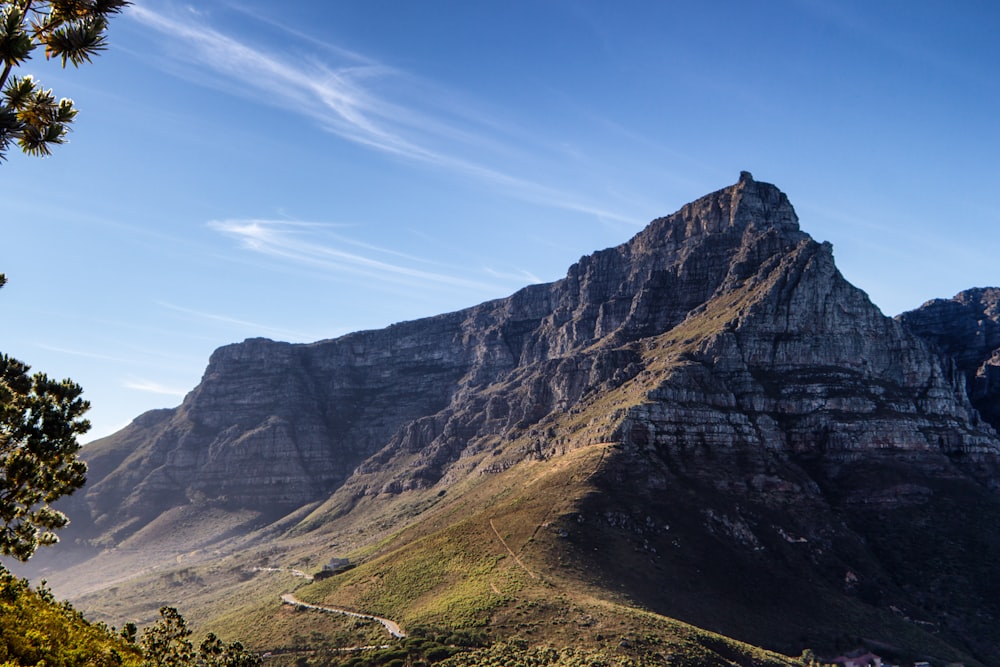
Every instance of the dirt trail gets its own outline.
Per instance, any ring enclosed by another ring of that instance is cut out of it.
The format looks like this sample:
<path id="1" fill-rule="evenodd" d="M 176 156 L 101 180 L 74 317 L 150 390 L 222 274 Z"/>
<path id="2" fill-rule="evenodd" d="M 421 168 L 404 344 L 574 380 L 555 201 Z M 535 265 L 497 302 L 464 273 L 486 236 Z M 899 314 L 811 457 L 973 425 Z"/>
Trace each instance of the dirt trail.
<path id="1" fill-rule="evenodd" d="M 249 570 L 252 572 L 282 572 L 291 574 L 294 576 L 303 578 L 309 581 L 313 581 L 314 577 L 300 570 L 292 568 L 266 567 L 254 567 Z"/>
<path id="2" fill-rule="evenodd" d="M 490 525 L 493 531 L 501 543 L 512 557 L 513 557 L 517 564 L 534 579 L 538 579 L 538 576 L 534 573 L 523 563 L 519 557 L 510 547 L 498 531 L 494 523 L 493 519 L 490 519 Z"/>

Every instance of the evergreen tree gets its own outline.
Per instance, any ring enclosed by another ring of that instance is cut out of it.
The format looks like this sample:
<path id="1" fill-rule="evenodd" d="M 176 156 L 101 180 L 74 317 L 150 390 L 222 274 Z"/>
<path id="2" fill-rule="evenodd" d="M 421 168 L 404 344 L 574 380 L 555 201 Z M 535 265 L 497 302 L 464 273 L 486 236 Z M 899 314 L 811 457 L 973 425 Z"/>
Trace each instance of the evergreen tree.
<path id="1" fill-rule="evenodd" d="M 196 651 L 190 637 L 193 633 L 187 627 L 185 619 L 175 608 L 166 606 L 160 609 L 160 620 L 145 630 L 140 640 L 139 645 L 144 657 L 143 667 L 261 667 L 262 661 L 259 655 L 245 649 L 241 643 L 237 642 L 227 644 L 210 632 Z"/>
<path id="2" fill-rule="evenodd" d="M 30 155 L 43 156 L 50 154 L 51 145 L 64 143 L 69 127 L 77 112 L 72 100 L 64 98 L 57 102 L 50 89 L 45 91 L 30 75 L 18 76 L 12 72 L 29 59 L 36 48 L 43 45 L 46 59 L 60 59 L 63 67 L 70 63 L 78 67 L 106 48 L 106 34 L 109 16 L 120 12 L 131 2 L 123 0 L 0 0 L 0 134 L 0 162 L 4 159 L 11 143 L 16 141 L 22 151 Z"/>
<path id="3" fill-rule="evenodd" d="M 76 457 L 80 446 L 75 437 L 89 430 L 89 423 L 82 416 L 90 404 L 80 398 L 82 389 L 70 380 L 54 381 L 42 373 L 29 374 L 30 366 L 0 353 L 0 555 L 10 555 L 23 561 L 28 559 L 39 546 L 53 544 L 59 540 L 53 532 L 69 522 L 64 514 L 52 508 L 50 503 L 82 486 L 85 481 L 86 465 Z M 0 273 L 0 288 L 7 281 Z"/>
<path id="4" fill-rule="evenodd" d="M 176 608 L 164 606 L 160 610 L 161 619 L 144 631 L 138 644 L 145 658 L 143 667 L 182 667 L 193 663 L 196 655 L 190 637 L 192 633 L 187 627 L 186 622 Z"/>

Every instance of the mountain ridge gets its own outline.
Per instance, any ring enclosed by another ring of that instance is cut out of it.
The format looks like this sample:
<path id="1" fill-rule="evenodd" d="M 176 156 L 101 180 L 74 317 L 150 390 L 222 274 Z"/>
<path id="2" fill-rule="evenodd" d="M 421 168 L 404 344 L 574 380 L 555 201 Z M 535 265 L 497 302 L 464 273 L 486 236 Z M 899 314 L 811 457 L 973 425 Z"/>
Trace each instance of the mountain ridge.
<path id="1" fill-rule="evenodd" d="M 563 281 L 523 288 L 512 296 L 451 313 L 301 346 L 258 339 L 220 348 L 212 356 L 201 383 L 172 415 L 173 425 L 156 436 L 146 460 L 101 476 L 101 481 L 85 490 L 86 496 L 115 498 L 115 506 L 132 507 L 129 497 L 170 497 L 221 488 L 217 495 L 229 498 L 226 488 L 236 466 L 230 458 L 236 451 L 245 450 L 247 459 L 275 454 L 266 479 L 254 479 L 240 500 L 293 507 L 331 489 L 404 423 L 440 412 L 447 405 L 449 388 L 476 388 L 527 361 L 560 358 L 613 332 L 627 339 L 669 327 L 703 301 L 731 275 L 729 265 L 707 266 L 723 233 L 729 244 L 736 244 L 747 226 L 766 222 L 800 235 L 792 206 L 778 189 L 757 184 L 746 171 L 736 186 L 718 191 L 680 210 L 684 227 L 666 225 L 667 218 L 658 219 L 628 243 L 584 257 L 571 267 Z M 672 258 L 678 252 L 680 267 L 696 274 L 675 279 L 697 287 L 684 302 L 664 309 L 659 301 L 668 290 L 662 267 L 632 262 L 633 256 Z M 402 378 L 421 375 L 423 384 L 405 384 L 406 402 L 391 393 L 390 382 L 379 383 L 360 377 L 367 368 L 390 360 L 394 368 L 378 370 Z M 280 479 L 308 480 L 279 486 L 298 489 L 294 498 L 266 494 Z M 380 424 L 371 414 L 387 414 L 400 404 L 412 409 Z M 205 481 L 179 495 L 183 488 L 194 468 Z M 323 381 L 314 378 L 337 367 L 346 377 Z M 420 346 L 430 339 L 439 343 L 426 359 Z M 252 384 L 242 383 L 241 368 L 253 368 Z M 106 439 L 88 446 L 92 458 L 105 447 Z M 328 445 L 339 440 L 352 443 L 345 451 Z M 365 405 L 370 396 L 381 397 L 383 402 Z M 601 279 L 607 275 L 624 276 L 624 281 Z M 137 479 L 134 470 L 148 471 L 145 479 Z M 302 444 L 275 449 L 276 442 Z M 231 456 L 222 460 L 213 457 L 223 450 Z M 240 439 L 227 441 L 227 428 Z M 294 414 L 276 404 L 294 405 Z M 413 397 L 426 398 L 413 407 Z M 695 243 L 706 238 L 710 247 Z M 112 445 L 117 451 L 134 448 Z"/>

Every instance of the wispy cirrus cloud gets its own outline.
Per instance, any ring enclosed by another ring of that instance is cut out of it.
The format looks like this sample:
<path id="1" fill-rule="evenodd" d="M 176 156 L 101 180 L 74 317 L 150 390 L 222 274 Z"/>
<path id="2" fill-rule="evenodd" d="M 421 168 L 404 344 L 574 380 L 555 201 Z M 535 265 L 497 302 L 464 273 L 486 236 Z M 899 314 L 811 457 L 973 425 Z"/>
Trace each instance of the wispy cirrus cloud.
<path id="1" fill-rule="evenodd" d="M 209 26 L 206 18 L 195 12 L 170 16 L 139 5 L 132 5 L 127 15 L 166 37 L 171 67 L 196 82 L 254 101 L 280 107 L 290 113 L 310 119 L 320 127 L 348 141 L 401 158 L 428 164 L 481 182 L 524 201 L 587 214 L 606 220 L 636 224 L 645 220 L 589 203 L 585 193 L 565 191 L 500 169 L 495 164 L 515 155 L 523 163 L 537 162 L 541 141 L 491 121 L 478 110 L 470 111 L 451 94 L 413 76 L 356 53 L 328 44 L 321 51 L 315 40 L 291 33 L 300 46 L 310 48 L 309 55 L 295 56 L 274 51 Z M 518 145 L 530 146 L 528 153 L 519 152 Z"/>
<path id="2" fill-rule="evenodd" d="M 116 354 L 110 354 L 70 347 L 38 343 L 39 348 L 53 352 L 82 358 L 127 365 L 131 367 L 141 366 L 147 369 L 167 369 L 176 371 L 180 368 L 188 367 L 193 369 L 201 367 L 201 359 L 188 358 L 182 355 L 175 355 L 158 348 L 139 347 L 128 344 L 118 345 Z M 121 330 L 132 328 L 118 321 L 103 319 L 94 319 L 93 324 Z M 147 334 L 151 331 L 158 335 L 162 330 L 143 328 L 136 329 Z"/>
<path id="3" fill-rule="evenodd" d="M 130 379 L 123 382 L 125 388 L 137 391 L 162 395 L 178 397 L 184 397 L 188 391 L 167 386 L 154 381 L 139 379 Z"/>
<path id="4" fill-rule="evenodd" d="M 487 274 L 499 279 L 523 283 L 542 283 L 543 280 L 529 271 L 522 270 L 510 271 L 503 271 L 487 267 L 484 269 Z"/>
<path id="5" fill-rule="evenodd" d="M 74 349 L 72 348 L 39 343 L 39 348 L 58 353 L 103 361 L 124 362 L 129 362 L 132 360 L 118 356 L 99 353 L 87 350 Z"/>
<path id="6" fill-rule="evenodd" d="M 381 127 L 381 122 L 391 117 L 390 111 L 361 84 L 365 81 L 389 75 L 392 70 L 372 62 L 351 62 L 334 67 L 315 61 L 288 62 L 205 25 L 201 16 L 193 14 L 181 17 L 168 16 L 139 5 L 132 5 L 127 15 L 167 36 L 182 48 L 172 52 L 173 57 L 194 67 L 184 72 L 201 83 L 218 86 L 257 100 L 266 100 L 270 103 L 310 117 L 342 137 L 386 151 L 416 157 L 424 156 L 427 152 Z"/>
<path id="7" fill-rule="evenodd" d="M 429 261 L 401 252 L 351 240 L 333 233 L 323 224 L 254 219 L 212 221 L 208 223 L 211 228 L 236 240 L 243 248 L 300 265 L 306 265 L 329 272 L 348 274 L 386 283 L 446 287 L 485 292 L 492 294 L 502 290 L 498 285 L 413 265 L 434 265 Z"/>
<path id="8" fill-rule="evenodd" d="M 202 320 L 214 322 L 253 332 L 256 335 L 266 335 L 292 341 L 306 342 L 316 340 L 323 337 L 304 332 L 291 330 L 242 319 L 222 314 L 202 311 L 181 306 L 165 301 L 158 301 L 156 305 L 184 315 Z"/>

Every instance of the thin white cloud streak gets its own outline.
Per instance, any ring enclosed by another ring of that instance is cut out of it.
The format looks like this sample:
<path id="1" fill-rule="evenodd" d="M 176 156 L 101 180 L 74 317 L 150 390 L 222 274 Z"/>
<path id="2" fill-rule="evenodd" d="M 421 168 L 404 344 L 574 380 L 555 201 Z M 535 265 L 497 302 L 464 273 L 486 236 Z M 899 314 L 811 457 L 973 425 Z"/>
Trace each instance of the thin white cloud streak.
<path id="1" fill-rule="evenodd" d="M 179 356 L 163 354 L 161 350 L 130 348 L 134 354 L 130 357 L 118 356 L 40 343 L 39 348 L 53 352 L 83 358 L 125 364 L 132 367 L 140 366 L 149 369 L 168 369 L 174 371 L 185 366 L 195 369 L 200 368 L 201 361 Z M 118 323 L 107 320 L 95 320 L 95 322 L 107 322 L 118 327 Z M 162 330 L 156 329 L 146 329 L 160 334 Z M 128 346 L 119 346 L 117 349 L 128 348 Z"/>
<path id="2" fill-rule="evenodd" d="M 169 387 L 156 382 L 148 380 L 137 379 L 135 380 L 127 380 L 122 384 L 125 388 L 141 392 L 178 397 L 182 397 L 186 395 L 187 391 Z"/>
<path id="3" fill-rule="evenodd" d="M 237 240 L 242 247 L 262 254 L 316 267 L 329 271 L 356 275 L 388 283 L 411 285 L 420 283 L 492 293 L 501 289 L 496 285 L 445 274 L 418 269 L 384 261 L 354 252 L 349 252 L 302 235 L 301 224 L 282 221 L 258 220 L 226 220 L 208 222 L 211 228 Z M 410 258 L 400 253 L 384 250 L 367 244 L 353 243 L 361 247 L 401 257 Z"/>
<path id="4" fill-rule="evenodd" d="M 339 242 L 347 244 L 352 246 L 419 263 L 435 265 L 440 265 L 440 263 L 434 260 L 406 253 L 390 248 L 379 246 L 349 238 L 331 232 L 330 236 Z M 315 229 L 342 227 L 347 227 L 348 225 L 341 225 L 326 223 L 309 223 L 293 222 L 289 221 L 282 224 L 298 226 L 306 226 Z M 263 221 L 266 223 L 274 221 Z"/>
<path id="5" fill-rule="evenodd" d="M 121 363 L 130 363 L 132 360 L 114 356 L 92 352 L 78 350 L 45 344 L 38 344 L 38 347 L 45 350 L 73 356 L 104 361 L 111 361 Z"/>
<path id="6" fill-rule="evenodd" d="M 258 99 L 264 99 L 295 112 L 309 116 L 340 136 L 392 153 L 420 155 L 420 151 L 403 140 L 390 135 L 379 127 L 371 117 L 377 108 L 372 99 L 355 81 L 388 72 L 377 65 L 353 65 L 334 70 L 316 64 L 310 69 L 296 68 L 210 28 L 174 19 L 134 4 L 128 11 L 129 16 L 175 40 L 183 42 L 186 47 L 177 57 L 197 65 L 199 75 L 203 76 L 210 69 L 239 85 L 245 95 Z"/>
<path id="7" fill-rule="evenodd" d="M 293 341 L 308 342 L 319 340 L 323 336 L 316 336 L 298 331 L 284 329 L 214 313 L 209 313 L 176 305 L 165 301 L 156 301 L 159 306 L 182 314 L 200 319 L 237 327 L 241 329 L 246 329 L 263 334 L 272 335 Z"/>
<path id="8" fill-rule="evenodd" d="M 505 280 L 521 282 L 531 284 L 536 284 L 544 282 L 541 279 L 529 271 L 525 270 L 511 272 L 501 271 L 487 267 L 484 269 L 486 273 L 496 278 Z"/>
<path id="9" fill-rule="evenodd" d="M 190 65 L 185 75 L 204 84 L 209 68 L 224 79 L 214 84 L 258 102 L 262 100 L 311 119 L 324 129 L 344 139 L 375 150 L 452 171 L 497 187 L 514 197 L 555 208 L 588 214 L 605 220 L 641 224 L 644 220 L 585 203 L 582 195 L 560 191 L 459 156 L 460 149 L 493 144 L 502 149 L 510 148 L 502 141 L 494 141 L 483 133 L 458 127 L 444 117 L 461 118 L 461 109 L 438 109 L 432 117 L 408 105 L 398 104 L 374 93 L 375 82 L 392 79 L 394 83 L 407 78 L 399 71 L 352 54 L 350 64 L 336 67 L 314 61 L 288 62 L 204 25 L 170 17 L 134 4 L 128 11 L 128 16 L 184 45 L 173 57 Z M 444 149 L 433 148 L 432 144 L 443 142 L 450 147 Z M 408 132 L 420 136 L 412 139 L 403 135 Z"/>
<path id="10" fill-rule="evenodd" d="M 308 42 L 320 48 L 350 59 L 362 64 L 377 64 L 376 62 L 361 54 L 329 43 L 297 30 L 291 28 L 270 18 L 259 12 L 255 12 L 243 2 L 224 2 L 225 6 L 231 11 L 238 12 L 253 19 L 258 22 L 268 25 L 285 33 L 301 41 Z M 193 10 L 196 14 L 201 15 L 201 13 Z"/>

